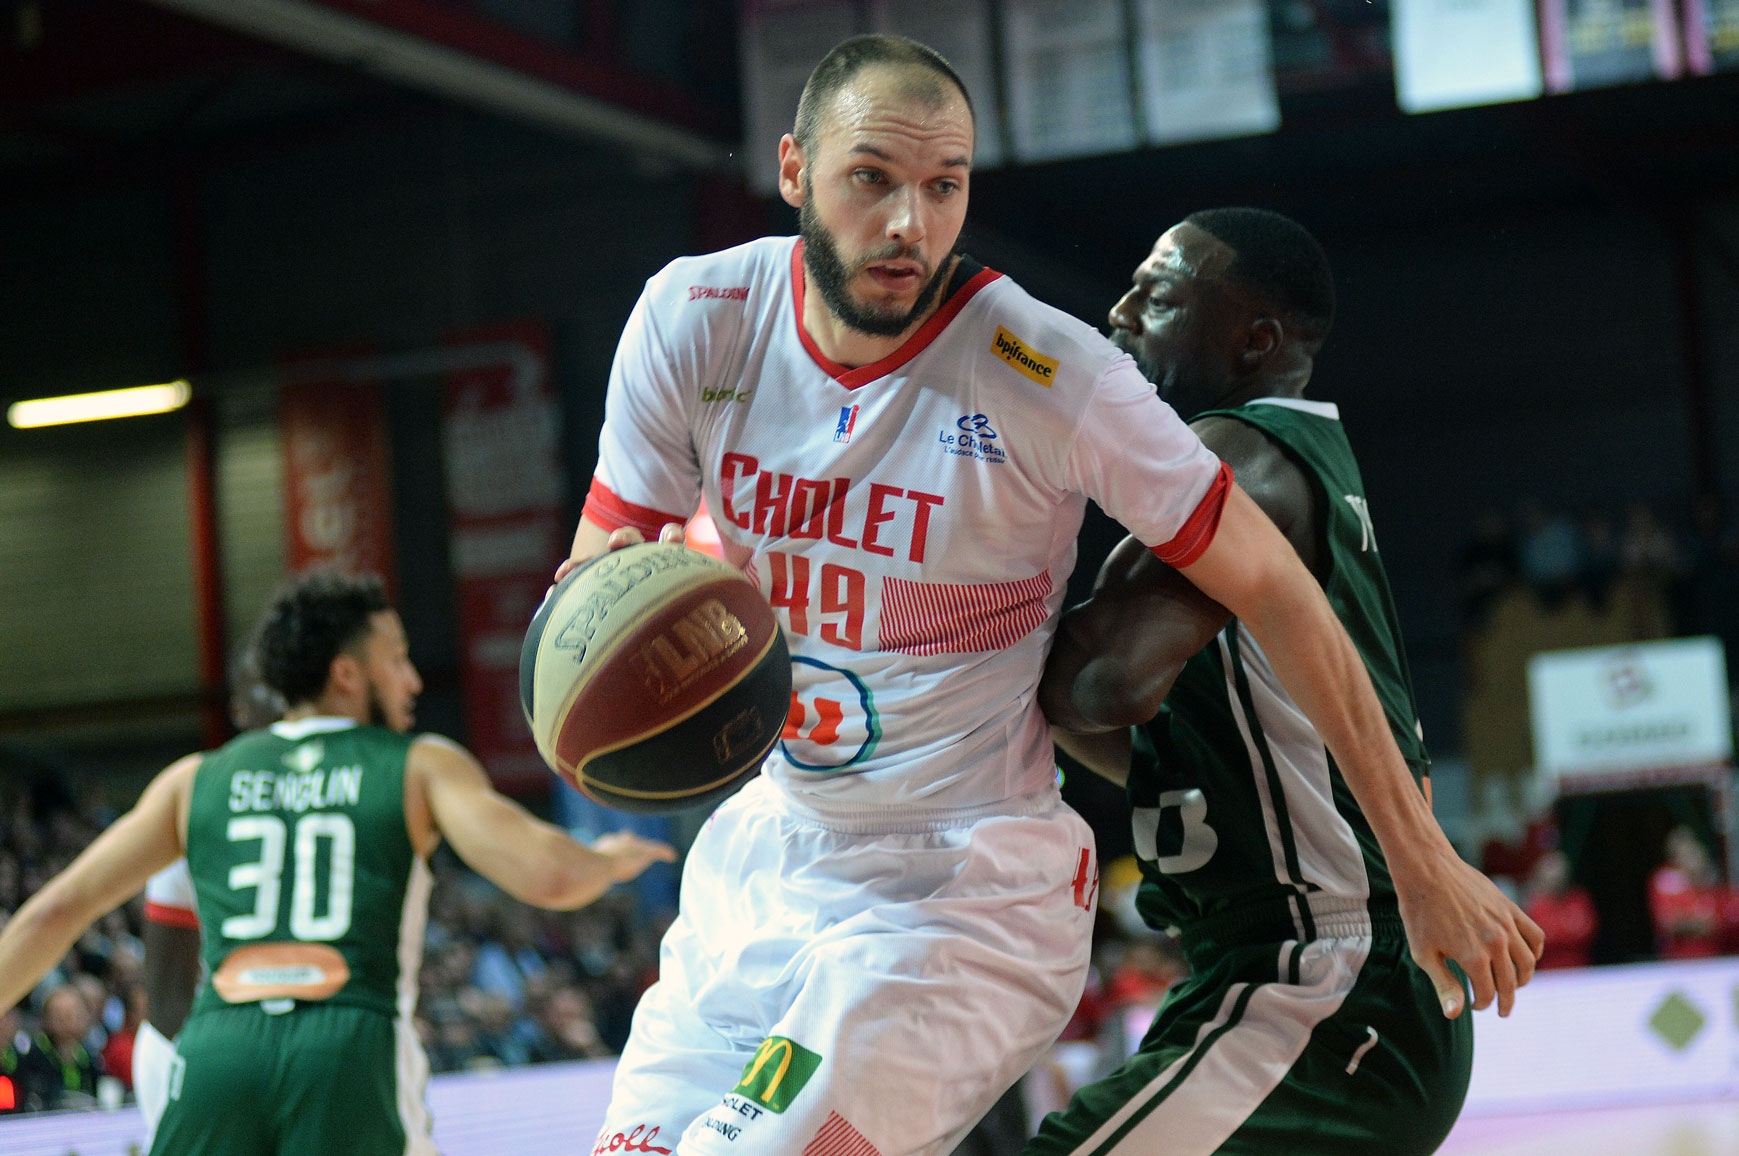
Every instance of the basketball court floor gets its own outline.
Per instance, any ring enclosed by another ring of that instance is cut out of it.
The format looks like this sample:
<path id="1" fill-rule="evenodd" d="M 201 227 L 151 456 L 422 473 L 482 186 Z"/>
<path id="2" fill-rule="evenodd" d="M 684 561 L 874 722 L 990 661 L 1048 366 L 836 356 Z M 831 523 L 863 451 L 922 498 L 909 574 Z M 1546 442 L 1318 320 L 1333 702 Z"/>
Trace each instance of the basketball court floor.
<path id="1" fill-rule="evenodd" d="M 1464 1117 L 1439 1152 L 1439 1156 L 1739 1156 L 1739 1099 L 1713 1102 L 1673 1104 L 1553 1112 L 1522 1116 Z"/>
<path id="2" fill-rule="evenodd" d="M 490 1074 L 437 1076 L 430 1084 L 436 1142 L 444 1156 L 569 1156 L 586 1151 L 600 1123 L 614 1061 L 561 1064 Z M 1739 1156 L 1739 1099 L 1510 1115 L 1465 1116 L 1440 1151 L 1440 1156 Z M 0 1122 L 0 1152 L 7 1156 L 126 1156 L 136 1152 L 142 1129 L 136 1108 L 115 1111 L 21 1117 Z"/>

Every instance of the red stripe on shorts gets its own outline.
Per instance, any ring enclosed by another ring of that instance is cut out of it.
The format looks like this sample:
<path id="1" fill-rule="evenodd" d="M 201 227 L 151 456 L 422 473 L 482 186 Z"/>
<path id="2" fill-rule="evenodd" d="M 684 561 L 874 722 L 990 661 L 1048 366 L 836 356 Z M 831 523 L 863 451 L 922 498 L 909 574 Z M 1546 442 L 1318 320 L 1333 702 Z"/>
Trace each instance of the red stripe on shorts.
<path id="1" fill-rule="evenodd" d="M 625 501 L 595 477 L 591 484 L 583 510 L 583 516 L 605 530 L 613 530 L 624 527 L 636 528 L 649 541 L 655 540 L 662 527 L 667 523 L 686 524 L 687 516 L 669 514 Z"/>
<path id="2" fill-rule="evenodd" d="M 827 1119 L 803 1151 L 802 1156 L 880 1156 L 879 1152 L 860 1132 L 836 1112 L 830 1112 Z"/>
<path id="3" fill-rule="evenodd" d="M 891 577 L 883 578 L 879 643 L 882 650 L 921 655 L 997 650 L 1012 646 L 1045 622 L 1052 584 L 1048 571 L 1021 581 L 992 584 L 944 584 L 915 582 Z"/>

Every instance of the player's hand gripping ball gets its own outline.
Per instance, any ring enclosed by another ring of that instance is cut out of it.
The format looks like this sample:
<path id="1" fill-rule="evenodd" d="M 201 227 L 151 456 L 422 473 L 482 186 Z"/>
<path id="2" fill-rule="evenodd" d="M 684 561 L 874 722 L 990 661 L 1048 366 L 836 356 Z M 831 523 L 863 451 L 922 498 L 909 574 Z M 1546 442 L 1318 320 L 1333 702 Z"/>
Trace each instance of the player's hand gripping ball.
<path id="1" fill-rule="evenodd" d="M 610 551 L 564 577 L 540 606 L 526 634 L 520 661 L 520 699 L 541 755 L 558 774 L 594 800 L 623 811 L 669 813 L 725 796 L 754 772 L 780 735 L 789 711 L 792 680 L 789 652 L 771 608 L 739 570 L 681 545 L 645 543 Z"/>

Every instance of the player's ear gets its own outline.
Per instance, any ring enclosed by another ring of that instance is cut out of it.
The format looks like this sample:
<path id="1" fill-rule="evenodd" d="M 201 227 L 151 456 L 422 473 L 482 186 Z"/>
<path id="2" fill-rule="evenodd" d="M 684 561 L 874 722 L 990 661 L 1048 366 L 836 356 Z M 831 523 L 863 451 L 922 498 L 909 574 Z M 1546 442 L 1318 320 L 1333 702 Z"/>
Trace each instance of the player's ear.
<path id="1" fill-rule="evenodd" d="M 1279 319 L 1269 316 L 1256 318 L 1246 329 L 1244 346 L 1240 354 L 1240 367 L 1247 370 L 1254 368 L 1269 357 L 1279 348 L 1284 336 L 1284 327 Z"/>
<path id="2" fill-rule="evenodd" d="M 794 208 L 800 208 L 804 202 L 802 177 L 806 161 L 805 153 L 792 134 L 787 133 L 781 139 L 779 147 L 779 189 L 782 199 Z"/>
<path id="3" fill-rule="evenodd" d="M 335 655 L 329 667 L 327 690 L 341 695 L 349 695 L 365 690 L 367 682 L 366 675 L 359 657 L 346 649 Z"/>

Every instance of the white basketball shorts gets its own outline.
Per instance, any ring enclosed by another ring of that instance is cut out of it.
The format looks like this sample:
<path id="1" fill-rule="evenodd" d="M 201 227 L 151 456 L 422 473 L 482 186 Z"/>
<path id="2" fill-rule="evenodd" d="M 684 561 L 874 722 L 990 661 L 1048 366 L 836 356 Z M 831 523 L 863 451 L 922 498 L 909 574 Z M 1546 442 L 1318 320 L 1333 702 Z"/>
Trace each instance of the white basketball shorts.
<path id="1" fill-rule="evenodd" d="M 708 1156 L 944 1156 L 1059 1033 L 1078 1002 L 1087 971 L 1098 868 L 1091 831 L 1052 789 L 983 811 L 931 821 L 847 820 L 810 813 L 765 779 L 756 779 L 714 813 L 689 854 L 682 885 L 680 914 L 663 941 L 659 980 L 643 997 L 616 1074 L 611 1104 L 593 1152 Z"/>
<path id="2" fill-rule="evenodd" d="M 151 1141 L 167 1103 L 171 1071 L 176 1055 L 174 1043 L 166 1038 L 148 1021 L 142 1021 L 136 1030 L 132 1066 L 135 1096 L 145 1125 L 144 1150 L 149 1150 Z"/>

